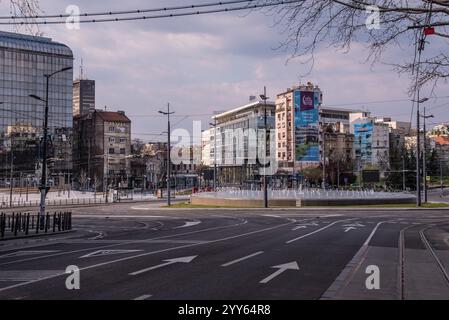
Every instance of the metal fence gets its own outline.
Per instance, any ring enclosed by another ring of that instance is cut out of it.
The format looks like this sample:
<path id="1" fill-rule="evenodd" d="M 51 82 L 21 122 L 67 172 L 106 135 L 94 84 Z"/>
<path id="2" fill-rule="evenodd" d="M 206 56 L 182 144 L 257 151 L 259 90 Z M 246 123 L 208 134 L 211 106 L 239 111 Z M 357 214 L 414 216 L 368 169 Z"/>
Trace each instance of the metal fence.
<path id="1" fill-rule="evenodd" d="M 72 212 L 55 212 L 52 214 L 48 212 L 40 220 L 38 213 L 25 213 L 19 212 L 17 213 L 0 213 L 0 239 L 11 238 L 21 236 L 26 236 L 31 234 L 48 233 L 52 233 L 70 230 L 72 229 Z"/>
<path id="2" fill-rule="evenodd" d="M 57 206 L 78 205 L 92 205 L 108 203 L 102 198 L 73 198 L 71 199 L 62 199 L 46 200 L 46 206 Z M 27 201 L 23 200 L 15 201 L 11 203 L 6 201 L 4 202 L 0 202 L 0 209 L 4 208 L 25 207 L 34 207 L 39 206 L 40 200 Z M 112 200 L 108 201 L 112 203 Z"/>

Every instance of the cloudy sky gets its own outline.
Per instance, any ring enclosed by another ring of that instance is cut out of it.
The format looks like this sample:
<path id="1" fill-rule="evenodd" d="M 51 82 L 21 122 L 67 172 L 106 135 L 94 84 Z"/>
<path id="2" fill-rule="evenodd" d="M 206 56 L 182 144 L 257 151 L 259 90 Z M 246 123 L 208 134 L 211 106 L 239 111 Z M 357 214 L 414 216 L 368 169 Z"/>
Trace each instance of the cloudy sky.
<path id="1" fill-rule="evenodd" d="M 274 24 L 274 17 L 258 11 L 248 14 L 236 12 L 159 20 L 102 24 L 82 24 L 80 30 L 69 30 L 63 25 L 45 26 L 40 28 L 44 35 L 66 44 L 73 50 L 75 58 L 75 77 L 79 74 L 78 70 L 81 58 L 84 62 L 85 75 L 89 78 L 96 80 L 96 97 L 97 109 L 107 106 L 108 110 L 125 110 L 132 120 L 134 136 L 153 141 L 165 139 L 160 134 L 165 128 L 164 119 L 158 116 L 157 111 L 164 108 L 169 101 L 176 114 L 173 122 L 176 126 L 192 130 L 192 120 L 203 120 L 203 129 L 207 127 L 212 112 L 246 104 L 250 95 L 260 94 L 266 85 L 270 98 L 296 83 L 311 81 L 319 85 L 324 93 L 324 104 L 350 108 L 364 108 L 371 111 L 375 116 L 391 116 L 399 120 L 410 120 L 411 104 L 406 93 L 409 80 L 405 75 L 399 77 L 389 66 L 380 64 L 373 66 L 364 62 L 367 54 L 362 44 L 354 44 L 350 53 L 345 54 L 330 48 L 323 48 L 316 54 L 313 72 L 306 75 L 309 68 L 298 61 L 288 61 L 289 54 L 276 49 L 285 36 L 280 27 Z M 206 2 L 212 2 L 207 0 L 130 0 L 126 1 L 40 0 L 41 9 L 47 13 L 63 13 L 68 5 L 77 4 L 82 12 L 93 12 L 114 10 L 139 9 Z M 428 106 L 440 121 L 449 121 L 449 85 L 439 86 Z M 397 57 L 413 56 L 413 52 L 409 47 L 388 52 L 385 57 L 386 62 Z M 8 6 L 4 0 L 0 4 L 1 13 L 9 13 Z M 2 26 L 4 31 L 13 31 L 13 28 Z M 369 103 L 386 100 L 395 102 Z M 432 50 L 432 42 L 427 49 Z"/>

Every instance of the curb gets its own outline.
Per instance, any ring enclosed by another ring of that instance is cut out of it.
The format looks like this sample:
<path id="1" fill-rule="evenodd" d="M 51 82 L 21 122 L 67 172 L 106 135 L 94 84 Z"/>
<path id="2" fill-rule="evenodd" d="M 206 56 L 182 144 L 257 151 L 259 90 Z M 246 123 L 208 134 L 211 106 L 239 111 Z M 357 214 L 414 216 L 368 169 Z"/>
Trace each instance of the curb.
<path id="1" fill-rule="evenodd" d="M 25 235 L 14 237 L 8 237 L 1 239 L 0 238 L 0 243 L 4 241 L 16 240 L 32 238 L 36 238 L 45 236 L 49 237 L 48 236 L 64 234 L 75 232 L 77 231 L 75 230 L 67 230 L 65 231 L 61 231 L 48 233 L 42 232 L 44 233 L 35 234 Z"/>

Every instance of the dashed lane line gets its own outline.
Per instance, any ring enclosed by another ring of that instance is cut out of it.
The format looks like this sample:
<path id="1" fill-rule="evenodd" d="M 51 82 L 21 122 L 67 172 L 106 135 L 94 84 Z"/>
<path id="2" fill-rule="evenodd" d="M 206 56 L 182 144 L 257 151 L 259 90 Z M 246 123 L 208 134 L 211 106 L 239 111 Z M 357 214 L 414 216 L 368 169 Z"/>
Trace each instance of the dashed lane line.
<path id="1" fill-rule="evenodd" d="M 259 255 L 264 253 L 264 251 L 260 251 L 246 256 L 229 262 L 221 265 L 223 267 L 227 267 L 232 265 L 243 261 Z"/>
<path id="2" fill-rule="evenodd" d="M 286 242 L 286 244 L 289 244 L 298 240 L 308 237 L 312 235 L 320 232 L 338 223 L 346 221 L 355 220 L 353 219 L 347 219 L 343 220 L 338 220 L 334 222 L 329 224 L 326 226 L 321 228 L 314 231 L 301 236 L 293 239 Z"/>

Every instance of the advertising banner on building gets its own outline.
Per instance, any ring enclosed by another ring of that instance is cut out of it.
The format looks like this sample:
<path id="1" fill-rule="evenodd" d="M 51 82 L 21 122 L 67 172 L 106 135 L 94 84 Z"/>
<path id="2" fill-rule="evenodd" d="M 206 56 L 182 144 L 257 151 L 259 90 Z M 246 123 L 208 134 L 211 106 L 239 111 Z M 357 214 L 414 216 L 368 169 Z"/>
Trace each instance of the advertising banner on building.
<path id="1" fill-rule="evenodd" d="M 354 123 L 354 144 L 356 156 L 360 166 L 361 165 L 372 162 L 372 149 L 373 123 L 369 120 L 361 121 L 357 123 Z"/>
<path id="2" fill-rule="evenodd" d="M 320 162 L 319 147 L 319 94 L 311 91 L 298 91 L 300 90 L 294 92 L 295 139 L 296 143 L 295 161 L 300 162 Z"/>

